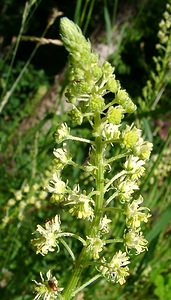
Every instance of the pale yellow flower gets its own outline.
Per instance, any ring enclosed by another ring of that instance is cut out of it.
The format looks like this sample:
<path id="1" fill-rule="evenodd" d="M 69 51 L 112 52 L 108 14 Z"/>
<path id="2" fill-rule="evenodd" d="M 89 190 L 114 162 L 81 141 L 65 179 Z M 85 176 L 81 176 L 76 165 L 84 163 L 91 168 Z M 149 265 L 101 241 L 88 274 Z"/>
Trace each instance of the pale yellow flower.
<path id="1" fill-rule="evenodd" d="M 36 231 L 38 232 L 39 236 L 38 238 L 32 240 L 32 242 L 37 249 L 36 253 L 39 253 L 43 255 L 43 256 L 47 254 L 48 252 L 52 252 L 55 251 L 56 246 L 58 251 L 59 250 L 58 241 L 58 237 L 59 237 L 61 232 L 60 223 L 60 219 L 58 215 L 56 215 L 55 218 L 45 223 L 45 228 L 39 225 L 37 225 L 37 229 Z"/>
<path id="2" fill-rule="evenodd" d="M 137 255 L 146 250 L 148 250 L 147 246 L 148 242 L 144 237 L 142 232 L 138 230 L 129 230 L 125 235 L 125 243 L 127 248 L 130 249 L 135 249 Z"/>
<path id="3" fill-rule="evenodd" d="M 122 252 L 120 249 L 112 258 L 110 262 L 108 264 L 105 259 L 102 259 L 102 265 L 99 269 L 103 276 L 107 278 L 109 281 L 119 283 L 120 285 L 124 284 L 126 280 L 125 277 L 127 277 L 129 274 L 129 269 L 127 265 L 130 263 L 129 259 L 127 256 L 126 252 Z"/>
<path id="4" fill-rule="evenodd" d="M 58 282 L 56 278 L 57 277 L 52 276 L 50 269 L 46 274 L 46 278 L 45 280 L 41 272 L 40 275 L 42 282 L 38 282 L 34 280 L 32 281 L 36 284 L 35 288 L 35 292 L 37 293 L 35 297 L 34 296 L 34 300 L 40 300 L 38 299 L 47 300 L 54 300 L 59 298 L 57 298 L 58 294 L 64 289 L 58 286 Z"/>

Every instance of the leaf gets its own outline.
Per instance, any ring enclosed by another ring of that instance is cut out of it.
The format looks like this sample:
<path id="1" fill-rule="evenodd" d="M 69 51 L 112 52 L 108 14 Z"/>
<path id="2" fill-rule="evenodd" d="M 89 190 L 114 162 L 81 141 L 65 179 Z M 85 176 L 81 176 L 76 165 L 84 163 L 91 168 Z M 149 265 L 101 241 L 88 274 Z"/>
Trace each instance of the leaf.
<path id="1" fill-rule="evenodd" d="M 171 203 L 166 209 L 160 216 L 157 220 L 156 222 L 148 234 L 147 233 L 147 238 L 149 242 L 153 241 L 163 230 L 164 232 L 164 230 L 171 220 Z"/>

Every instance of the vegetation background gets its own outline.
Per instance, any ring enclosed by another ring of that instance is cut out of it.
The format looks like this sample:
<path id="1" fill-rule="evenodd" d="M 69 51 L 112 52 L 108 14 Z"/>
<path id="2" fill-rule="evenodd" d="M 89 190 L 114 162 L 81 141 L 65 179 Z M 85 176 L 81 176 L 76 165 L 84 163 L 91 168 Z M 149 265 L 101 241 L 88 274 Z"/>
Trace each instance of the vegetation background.
<path id="1" fill-rule="evenodd" d="M 49 255 L 43 259 L 35 253 L 30 241 L 37 224 L 54 215 L 54 210 L 58 213 L 61 208 L 48 201 L 48 195 L 44 189 L 50 175 L 54 142 L 53 134 L 59 121 L 67 120 L 64 92 L 67 82 L 67 54 L 61 43 L 59 33 L 59 22 L 61 15 L 66 16 L 75 21 L 82 29 L 85 35 L 90 38 L 94 49 L 98 52 L 101 60 L 109 60 L 115 68 L 115 72 L 123 87 L 126 88 L 138 108 L 136 113 L 133 117 L 134 122 L 142 128 L 146 138 L 154 144 L 153 152 L 141 188 L 146 204 L 153 211 L 150 223 L 146 229 L 146 237 L 149 241 L 149 251 L 137 258 L 132 266 L 132 273 L 126 285 L 122 287 L 101 281 L 91 286 L 76 298 L 80 299 L 127 300 L 131 299 L 138 300 L 148 299 L 171 300 L 171 258 L 170 254 L 171 238 L 170 234 L 171 230 L 171 123 L 171 31 L 165 33 L 168 38 L 163 45 L 159 28 L 159 24 L 164 17 L 167 2 L 171 4 L 170 0 L 141 0 L 137 1 L 129 0 L 61 0 L 31 0 L 25 1 L 1 0 L 0 7 L 1 16 L 0 29 L 0 161 L 0 213 L 1 217 L 0 232 L 0 292 L 2 300 L 28 300 L 33 299 L 32 286 L 32 279 L 36 279 L 39 271 L 46 272 L 50 267 L 54 271 L 56 276 L 66 282 L 70 267 L 69 260 L 64 250 L 54 256 Z M 76 148 L 78 161 L 82 161 L 86 148 Z M 67 171 L 66 176 L 75 181 L 79 174 Z M 71 220 L 64 215 L 66 225 L 70 226 Z M 89 178 L 82 178 L 84 186 L 88 183 Z M 155 47 L 162 44 L 165 50 L 159 52 L 160 46 Z M 82 128 L 85 132 L 88 136 L 88 128 Z M 71 223 L 76 228 L 78 223 Z M 171 11 L 169 17 L 171 23 Z"/>

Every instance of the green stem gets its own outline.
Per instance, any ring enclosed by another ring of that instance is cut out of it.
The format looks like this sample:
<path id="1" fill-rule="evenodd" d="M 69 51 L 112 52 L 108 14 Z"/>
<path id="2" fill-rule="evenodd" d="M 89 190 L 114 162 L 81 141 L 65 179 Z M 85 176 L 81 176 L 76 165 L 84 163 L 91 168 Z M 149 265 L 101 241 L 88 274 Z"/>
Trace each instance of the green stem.
<path id="1" fill-rule="evenodd" d="M 75 261 L 75 257 L 74 254 L 71 249 L 65 241 L 61 238 L 60 241 L 66 249 L 70 255 L 73 261 Z"/>
<path id="2" fill-rule="evenodd" d="M 100 219 L 102 215 L 102 211 L 104 199 L 104 167 L 105 163 L 104 154 L 104 144 L 101 136 L 97 136 L 95 140 L 95 150 L 96 148 L 95 158 L 96 174 L 96 191 L 97 191 L 95 203 L 95 216 L 93 224 L 90 231 L 90 236 L 97 236 L 97 235 L 99 228 Z M 100 114 L 96 112 L 95 119 L 95 124 L 94 126 L 98 133 L 98 128 L 100 127 L 101 121 Z"/>
<path id="3" fill-rule="evenodd" d="M 129 153 L 129 151 L 126 152 L 115 156 L 114 156 L 109 159 L 106 160 L 106 165 L 117 160 L 127 156 Z"/>
<path id="4" fill-rule="evenodd" d="M 92 237 L 96 236 L 99 230 L 99 226 L 100 220 L 102 214 L 102 210 L 104 199 L 104 145 L 101 137 L 97 136 L 95 140 L 94 147 L 95 145 L 95 167 L 97 168 L 96 173 L 96 187 L 97 195 L 96 193 L 95 215 L 93 223 L 90 228 L 88 236 Z M 63 295 L 63 300 L 69 300 L 75 295 L 75 291 L 79 281 L 82 273 L 88 264 L 90 257 L 87 252 L 86 246 L 85 248 L 84 246 L 76 262 L 75 267 L 67 286 L 64 291 Z M 100 113 L 96 113 L 95 118 L 95 124 L 94 126 L 98 133 L 98 129 L 101 123 Z"/>
<path id="5" fill-rule="evenodd" d="M 123 243 L 123 239 L 121 238 L 117 238 L 119 239 L 110 239 L 105 241 L 106 244 L 117 243 Z"/>
<path id="6" fill-rule="evenodd" d="M 91 284 L 102 276 L 101 274 L 98 274 L 95 276 L 87 282 L 83 284 L 80 288 L 76 289 L 72 296 L 74 296 L 81 291 L 86 287 Z"/>
<path id="7" fill-rule="evenodd" d="M 124 170 L 121 171 L 121 172 L 117 174 L 110 180 L 109 181 L 106 185 L 105 188 L 105 192 L 107 192 L 109 187 L 110 187 L 113 182 L 122 176 L 128 174 L 128 171 Z"/>
<path id="8" fill-rule="evenodd" d="M 76 262 L 75 267 L 75 268 L 68 284 L 64 292 L 63 296 L 63 300 L 70 300 L 72 297 L 72 295 L 77 286 L 81 275 L 84 268 L 85 268 L 86 260 L 87 262 L 86 248 L 83 248 L 79 257 Z"/>
<path id="9" fill-rule="evenodd" d="M 105 207 L 107 207 L 110 202 L 116 197 L 117 197 L 118 193 L 119 192 L 115 192 L 114 194 L 109 197 L 105 204 Z"/>
<path id="10" fill-rule="evenodd" d="M 88 139 L 83 138 L 70 135 L 69 138 L 69 139 L 77 141 L 82 142 L 93 144 L 93 141 L 92 141 Z"/>
<path id="11" fill-rule="evenodd" d="M 85 240 L 83 239 L 79 236 L 75 234 L 67 232 L 61 232 L 63 233 L 59 233 L 59 238 L 63 236 L 64 237 L 72 237 L 77 239 L 78 240 L 84 245 L 86 244 Z"/>

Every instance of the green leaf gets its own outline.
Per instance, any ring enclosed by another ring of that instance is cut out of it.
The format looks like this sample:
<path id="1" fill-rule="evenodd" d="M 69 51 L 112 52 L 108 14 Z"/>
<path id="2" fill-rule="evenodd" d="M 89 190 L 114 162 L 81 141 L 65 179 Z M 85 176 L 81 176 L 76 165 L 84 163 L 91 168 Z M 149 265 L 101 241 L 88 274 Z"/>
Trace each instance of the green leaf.
<path id="1" fill-rule="evenodd" d="M 150 242 L 154 239 L 163 231 L 164 231 L 164 230 L 171 220 L 171 205 L 169 205 L 166 209 L 160 216 L 157 220 L 156 222 L 149 233 L 147 234 L 147 238 L 149 241 Z"/>

